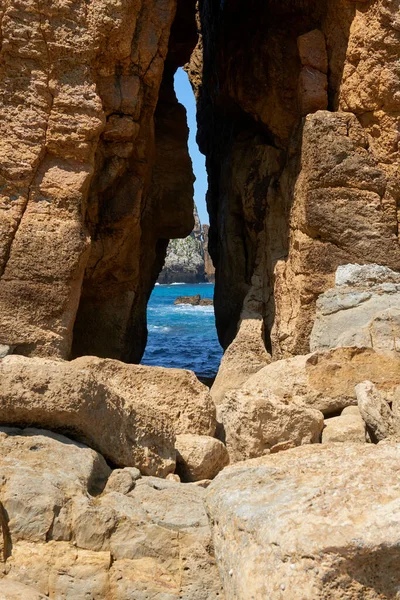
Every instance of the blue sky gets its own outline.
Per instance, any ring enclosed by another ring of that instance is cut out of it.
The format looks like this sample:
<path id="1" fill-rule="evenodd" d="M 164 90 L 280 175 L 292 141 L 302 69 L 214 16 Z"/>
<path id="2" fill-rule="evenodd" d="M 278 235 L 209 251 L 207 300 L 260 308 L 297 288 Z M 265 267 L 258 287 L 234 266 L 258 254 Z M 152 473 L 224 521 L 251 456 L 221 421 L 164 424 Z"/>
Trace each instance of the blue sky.
<path id="1" fill-rule="evenodd" d="M 208 186 L 207 181 L 207 175 L 205 165 L 205 158 L 199 151 L 196 141 L 196 108 L 194 95 L 186 73 L 180 67 L 175 76 L 175 90 L 179 102 L 185 106 L 187 113 L 187 119 L 190 132 L 189 137 L 189 152 L 192 160 L 194 173 L 196 177 L 195 188 L 195 199 L 201 223 L 206 224 L 210 223 L 207 211 L 205 198 Z"/>

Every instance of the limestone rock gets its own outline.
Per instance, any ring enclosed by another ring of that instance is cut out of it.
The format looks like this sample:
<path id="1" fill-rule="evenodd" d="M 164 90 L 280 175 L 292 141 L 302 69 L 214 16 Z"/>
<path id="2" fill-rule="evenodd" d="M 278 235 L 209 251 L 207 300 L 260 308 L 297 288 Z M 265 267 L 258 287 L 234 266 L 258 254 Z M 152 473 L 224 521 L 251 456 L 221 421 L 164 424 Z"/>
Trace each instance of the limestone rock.
<path id="1" fill-rule="evenodd" d="M 204 267 L 206 279 L 208 282 L 213 283 L 215 282 L 215 268 L 211 256 L 209 252 L 209 225 L 203 223 L 202 228 L 203 240 L 204 262 Z"/>
<path id="2" fill-rule="evenodd" d="M 333 443 L 337 442 L 350 443 L 366 443 L 366 426 L 358 408 L 352 406 L 344 409 L 339 417 L 333 417 L 325 420 L 322 435 L 322 443 Z M 355 409 L 354 413 L 351 409 Z"/>
<path id="3" fill-rule="evenodd" d="M 147 299 L 165 254 L 165 239 L 188 235 L 193 227 L 193 174 L 187 147 L 186 111 L 179 105 L 173 91 L 173 75 L 177 67 L 185 63 L 196 43 L 194 0 L 187 3 L 189 14 L 173 0 L 149 0 L 144 8 L 137 0 L 90 2 L 51 2 L 39 7 L 26 0 L 0 6 L 2 47 L 0 75 L 2 131 L 0 145 L 1 172 L 0 312 L 1 344 L 16 346 L 19 354 L 68 358 L 74 337 L 74 355 L 91 354 L 139 361 L 145 342 L 145 313 Z"/>
<path id="4" fill-rule="evenodd" d="M 136 484 L 136 481 L 141 478 L 141 474 L 139 470 L 133 467 L 127 467 L 123 469 L 117 469 L 113 470 L 108 480 L 104 491 L 105 493 L 116 492 L 123 494 L 127 494 L 133 490 Z M 168 474 L 167 478 L 168 477 L 172 474 Z"/>
<path id="5" fill-rule="evenodd" d="M 229 462 L 229 456 L 225 445 L 219 440 L 206 436 L 197 436 L 189 434 L 177 435 L 176 443 L 177 455 L 177 471 L 183 481 L 198 481 L 208 479 L 213 479 L 221 469 L 225 467 Z"/>
<path id="6" fill-rule="evenodd" d="M 17 588 L 17 584 L 32 587 L 41 594 L 52 599 L 79 600 L 87 599 L 144 600 L 150 596 L 178 600 L 216 600 L 223 596 L 213 554 L 210 530 L 203 503 L 204 490 L 196 486 L 189 486 L 152 477 L 136 478 L 136 486 L 129 491 L 122 485 L 125 474 L 135 479 L 139 474 L 133 469 L 114 470 L 105 489 L 104 484 L 110 472 L 102 457 L 92 450 L 61 436 L 43 431 L 8 429 L 8 433 L 0 433 L 0 501 L 7 512 L 7 534 L 12 541 L 0 574 L 0 590 Z M 17 597 L 35 599 L 35 595 L 25 596 L 11 596 L 10 600 Z"/>
<path id="7" fill-rule="evenodd" d="M 270 393 L 286 404 L 305 405 L 321 411 L 327 416 L 331 415 L 350 405 L 355 405 L 357 401 L 354 386 L 367 378 L 374 382 L 387 401 L 391 402 L 400 383 L 400 356 L 398 352 L 377 352 L 370 348 L 338 348 L 323 352 L 318 352 L 273 362 L 251 376 L 239 391 L 254 399 L 265 392 Z"/>
<path id="8" fill-rule="evenodd" d="M 261 319 L 254 319 L 248 318 L 241 321 L 237 335 L 233 341 L 224 352 L 216 378 L 211 388 L 211 393 L 213 401 L 218 405 L 222 403 L 226 393 L 231 390 L 240 388 L 250 376 L 257 372 L 270 362 L 270 357 L 267 352 L 262 337 L 262 333 L 263 325 Z"/>
<path id="9" fill-rule="evenodd" d="M 128 365 L 116 361 L 85 357 L 69 362 L 52 361 L 38 358 L 30 359 L 14 355 L 7 357 L 0 362 L 0 409 L 3 422 L 18 424 L 30 423 L 51 429 L 67 431 L 102 453 L 116 465 L 137 467 L 144 473 L 165 476 L 175 468 L 174 434 L 187 432 L 209 435 L 215 432 L 215 409 L 206 387 L 199 382 L 193 373 L 187 371 Z"/>
<path id="10" fill-rule="evenodd" d="M 226 599 L 251 600 L 255 598 L 302 600 L 306 598 L 315 600 L 368 598 L 372 600 L 390 599 L 396 596 L 398 588 L 399 532 L 395 524 L 400 520 L 400 491 L 398 483 L 399 444 L 382 445 L 336 445 L 305 446 L 227 468 L 211 483 L 206 496 L 207 508 L 212 526 L 217 561 L 223 581 Z"/>
<path id="11" fill-rule="evenodd" d="M 378 442 L 391 437 L 400 437 L 400 421 L 392 412 L 388 403 L 382 398 L 374 384 L 370 381 L 365 381 L 356 385 L 355 389 L 357 397 L 358 405 L 361 415 L 364 420 L 373 441 Z"/>
<path id="12" fill-rule="evenodd" d="M 400 274 L 380 265 L 343 265 L 337 269 L 335 287 L 318 297 L 317 304 L 316 318 L 310 340 L 311 351 L 342 346 L 357 346 L 372 347 L 377 350 L 395 350 L 400 351 Z"/>
<path id="13" fill-rule="evenodd" d="M 10 580 L 0 580 L 0 600 L 44 600 L 48 597 L 42 594 L 33 588 L 17 582 Z"/>
<path id="14" fill-rule="evenodd" d="M 16 429 L 12 430 L 2 429 L 0 433 L 0 468 L 1 476 L 0 499 L 8 515 L 7 527 L 13 544 L 20 539 L 36 542 L 44 542 L 53 536 L 57 539 L 63 530 L 68 538 L 71 525 L 65 522 L 68 517 L 68 504 L 89 492 L 94 495 L 101 492 L 111 471 L 102 456 L 86 446 L 72 441 L 64 436 L 47 431 L 28 428 L 23 430 Z"/>
<path id="15" fill-rule="evenodd" d="M 238 390 L 227 393 L 224 402 L 218 408 L 218 417 L 222 424 L 226 445 L 229 453 L 230 463 L 261 456 L 271 448 L 282 442 L 289 442 L 295 445 L 309 444 L 319 442 L 323 426 L 323 416 L 321 412 L 307 407 L 284 403 L 267 391 L 260 391 L 256 394 L 252 394 L 245 386 Z"/>

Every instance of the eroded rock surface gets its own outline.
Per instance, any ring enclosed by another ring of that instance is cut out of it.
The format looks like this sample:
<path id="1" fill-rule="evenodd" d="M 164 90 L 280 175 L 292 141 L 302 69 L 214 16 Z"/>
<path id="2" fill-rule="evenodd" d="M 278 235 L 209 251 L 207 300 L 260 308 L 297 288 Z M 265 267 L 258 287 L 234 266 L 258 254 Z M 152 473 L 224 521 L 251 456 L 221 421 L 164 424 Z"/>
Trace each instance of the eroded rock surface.
<path id="1" fill-rule="evenodd" d="M 301 600 L 305 598 L 355 600 L 362 597 L 377 600 L 395 598 L 398 588 L 399 532 L 395 524 L 400 518 L 400 495 L 397 472 L 400 450 L 399 444 L 379 445 L 350 445 L 337 444 L 306 446 L 226 468 L 207 489 L 207 506 L 212 525 L 217 561 L 228 600 L 249 600 L 260 598 Z"/>
<path id="2" fill-rule="evenodd" d="M 326 349 L 341 346 L 351 346 L 372 347 L 377 350 L 393 350 L 400 351 L 400 274 L 380 265 L 342 265 L 336 272 L 335 287 L 322 294 L 317 301 L 316 317 L 313 328 L 310 341 L 311 350 Z"/>
<path id="3" fill-rule="evenodd" d="M 400 354 L 396 352 L 376 352 L 370 348 L 338 348 L 325 352 L 317 352 L 274 362 L 266 366 L 248 379 L 239 392 L 255 400 L 260 393 L 269 392 L 286 404 L 305 405 L 321 411 L 328 416 L 348 406 L 357 404 L 354 386 L 368 378 L 374 382 L 387 401 L 391 402 L 397 394 L 397 390 L 400 383 Z"/>
<path id="4" fill-rule="evenodd" d="M 168 237 L 188 236 L 193 226 L 193 175 L 187 149 L 186 111 L 178 104 L 172 87 L 175 69 L 186 62 L 197 40 L 193 1 L 153 0 L 149 2 L 100 0 L 36 3 L 11 1 L 1 6 L 0 100 L 1 124 L 0 157 L 1 161 L 0 344 L 15 346 L 17 354 L 69 357 L 74 329 L 74 355 L 89 354 L 139 361 L 146 341 L 146 302 L 164 258 Z"/>
<path id="5" fill-rule="evenodd" d="M 124 491 L 110 484 L 102 492 L 110 471 L 103 458 L 93 450 L 46 431 L 16 429 L 0 435 L 0 500 L 8 518 L 2 521 L 2 539 L 9 540 L 0 577 L 0 596 L 8 600 L 19 598 L 34 600 L 45 597 L 69 600 L 84 600 L 89 597 L 98 600 L 144 600 L 148 597 L 193 600 L 224 598 L 212 551 L 211 535 L 203 503 L 204 490 L 199 487 L 174 483 L 150 477 L 137 478 L 133 487 Z M 122 469 L 114 479 L 121 478 Z"/>
<path id="6" fill-rule="evenodd" d="M 175 469 L 175 450 L 174 445 L 176 433 L 191 433 L 213 435 L 215 428 L 215 408 L 206 387 L 199 382 L 193 373 L 187 371 L 128 365 L 111 360 L 83 357 L 72 362 L 52 361 L 45 359 L 10 356 L 0 361 L 0 421 L 9 424 L 34 424 L 51 429 L 68 432 L 97 450 L 116 465 L 138 467 L 144 474 L 164 477 Z"/>
<path id="7" fill-rule="evenodd" d="M 205 0 L 200 3 L 202 38 L 188 70 L 198 97 L 199 142 L 206 156 L 209 179 L 208 205 L 210 213 L 210 249 L 216 268 L 215 310 L 220 342 L 226 349 L 238 333 L 245 299 L 250 290 L 259 299 L 254 311 L 263 322 L 263 341 L 274 360 L 308 352 L 318 296 L 333 287 L 336 268 L 347 263 L 376 263 L 400 272 L 400 252 L 398 230 L 398 170 L 399 82 L 397 59 L 400 48 L 397 32 L 398 2 L 381 1 L 359 3 L 344 0 L 263 2 L 258 0 L 240 5 L 234 0 L 221 3 Z M 203 65 L 198 60 L 201 47 L 205 49 Z"/>

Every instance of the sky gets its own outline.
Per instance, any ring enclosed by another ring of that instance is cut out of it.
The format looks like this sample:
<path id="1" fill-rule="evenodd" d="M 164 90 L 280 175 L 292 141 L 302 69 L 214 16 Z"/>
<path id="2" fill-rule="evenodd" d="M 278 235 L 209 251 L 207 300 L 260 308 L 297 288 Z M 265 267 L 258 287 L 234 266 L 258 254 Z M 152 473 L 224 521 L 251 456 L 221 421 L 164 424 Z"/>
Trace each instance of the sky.
<path id="1" fill-rule="evenodd" d="M 197 128 L 196 119 L 196 107 L 194 95 L 186 73 L 180 67 L 175 76 L 175 91 L 179 102 L 185 106 L 187 113 L 187 119 L 190 132 L 189 137 L 189 152 L 192 160 L 194 173 L 196 177 L 196 181 L 194 185 L 195 192 L 194 196 L 200 219 L 202 224 L 209 224 L 209 217 L 207 211 L 205 198 L 208 186 L 207 181 L 207 175 L 205 165 L 205 158 L 199 151 L 196 141 L 196 132 Z"/>

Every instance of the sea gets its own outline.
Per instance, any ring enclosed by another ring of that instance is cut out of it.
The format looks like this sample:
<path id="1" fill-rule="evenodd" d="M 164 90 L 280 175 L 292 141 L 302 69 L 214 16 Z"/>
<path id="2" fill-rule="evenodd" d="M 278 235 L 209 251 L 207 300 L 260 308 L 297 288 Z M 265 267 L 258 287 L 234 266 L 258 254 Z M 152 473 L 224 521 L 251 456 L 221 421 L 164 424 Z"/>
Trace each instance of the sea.
<path id="1" fill-rule="evenodd" d="M 222 349 L 218 341 L 215 325 L 213 306 L 173 305 L 178 296 L 191 296 L 200 294 L 202 298 L 213 298 L 214 290 L 214 284 L 185 284 L 176 283 L 167 285 L 156 284 L 148 304 L 147 316 L 148 324 L 148 340 L 145 353 L 141 362 L 145 365 L 187 369 L 194 371 L 199 378 L 212 378 L 216 375 L 222 355 Z"/>

